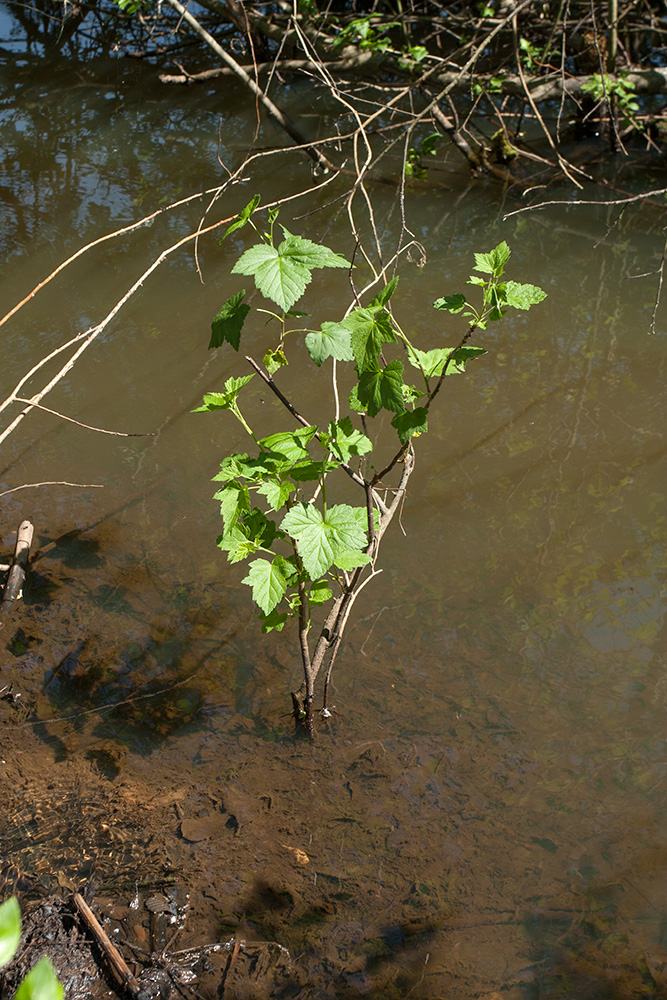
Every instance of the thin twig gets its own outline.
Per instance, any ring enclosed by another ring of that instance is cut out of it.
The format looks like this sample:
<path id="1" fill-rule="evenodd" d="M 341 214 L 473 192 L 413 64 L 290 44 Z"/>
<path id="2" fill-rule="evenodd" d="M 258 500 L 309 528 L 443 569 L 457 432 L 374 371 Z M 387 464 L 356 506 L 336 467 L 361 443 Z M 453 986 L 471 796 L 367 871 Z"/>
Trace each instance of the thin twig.
<path id="1" fill-rule="evenodd" d="M 103 488 L 103 484 L 88 484 L 74 483 L 63 481 L 46 481 L 42 482 L 21 485 L 2 492 L 0 492 L 0 497 L 28 488 L 33 488 L 56 485 L 77 488 Z"/>

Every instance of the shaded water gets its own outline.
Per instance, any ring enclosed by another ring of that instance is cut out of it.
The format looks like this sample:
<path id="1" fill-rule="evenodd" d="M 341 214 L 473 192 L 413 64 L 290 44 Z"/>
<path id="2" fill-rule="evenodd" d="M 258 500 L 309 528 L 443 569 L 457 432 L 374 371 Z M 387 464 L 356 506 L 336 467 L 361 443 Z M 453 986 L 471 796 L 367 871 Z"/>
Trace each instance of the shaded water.
<path id="1" fill-rule="evenodd" d="M 245 368 L 242 356 L 206 350 L 211 316 L 241 283 L 227 273 L 246 242 L 201 241 L 202 285 L 189 250 L 170 257 L 45 402 L 85 423 L 154 436 L 126 438 L 96 435 L 42 413 L 26 418 L 2 449 L 0 490 L 50 479 L 102 485 L 103 489 L 42 488 L 3 496 L 2 547 L 10 550 L 17 521 L 31 515 L 38 537 L 33 584 L 4 637 L 0 684 L 13 679 L 25 694 L 22 714 L 2 702 L 7 786 L 3 864 L 7 883 L 33 892 L 78 884 L 92 873 L 112 895 L 132 890 L 134 880 L 178 872 L 191 894 L 190 940 L 199 943 L 233 933 L 283 944 L 295 962 L 284 977 L 255 983 L 255 996 L 299 988 L 302 996 L 465 997 L 626 997 L 667 995 L 667 926 L 665 814 L 664 443 L 664 306 L 649 338 L 655 279 L 627 280 L 629 274 L 654 270 L 662 249 L 662 214 L 555 209 L 502 222 L 498 188 L 468 181 L 449 154 L 431 175 L 435 186 L 408 195 L 408 222 L 428 251 L 425 266 L 404 262 L 395 311 L 408 332 L 455 340 L 457 327 L 429 308 L 434 297 L 464 288 L 474 253 L 506 239 L 513 249 L 511 277 L 544 286 L 550 297 L 539 307 L 484 334 L 488 355 L 464 378 L 451 380 L 424 439 L 401 524 L 382 545 L 382 575 L 363 594 L 336 668 L 334 720 L 313 748 L 291 740 L 287 691 L 299 681 L 296 646 L 291 635 L 258 636 L 238 567 L 229 567 L 214 545 L 219 525 L 210 480 L 224 454 L 243 446 L 243 433 L 224 416 L 190 414 L 204 393 Z M 168 90 L 125 62 L 81 69 L 23 63 L 1 67 L 3 254 L 0 299 L 7 309 L 80 245 L 192 192 L 217 184 L 253 138 L 254 119 L 238 89 Z M 198 224 L 206 200 L 83 257 L 3 328 L 1 381 L 6 393 L 41 356 L 102 317 L 163 248 Z M 226 196 L 219 215 L 233 215 L 257 188 L 269 199 L 308 185 L 309 166 L 267 159 L 250 183 Z M 294 218 L 339 192 L 336 188 L 282 211 L 287 227 L 351 253 L 344 220 Z M 312 283 L 306 305 L 319 320 L 337 318 L 348 294 L 344 275 L 325 272 Z M 289 370 L 283 382 L 313 421 L 328 420 L 314 369 L 304 384 Z M 396 193 L 384 185 L 373 192 L 381 234 L 390 246 L 400 220 Z M 265 434 L 282 420 L 277 403 L 255 387 L 246 415 Z M 317 129 L 318 94 L 295 86 L 281 95 Z M 261 357 L 266 332 L 258 326 L 247 349 Z M 276 141 L 268 126 L 259 142 Z"/>

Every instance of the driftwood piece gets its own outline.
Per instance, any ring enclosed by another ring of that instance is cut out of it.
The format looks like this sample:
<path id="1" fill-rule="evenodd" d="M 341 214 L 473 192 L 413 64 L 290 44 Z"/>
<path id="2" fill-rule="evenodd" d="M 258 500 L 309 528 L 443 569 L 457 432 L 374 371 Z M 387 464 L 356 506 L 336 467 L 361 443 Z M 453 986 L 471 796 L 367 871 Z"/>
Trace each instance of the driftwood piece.
<path id="1" fill-rule="evenodd" d="M 25 580 L 29 555 L 34 533 L 34 525 L 28 520 L 23 520 L 19 526 L 14 554 L 4 588 L 0 610 L 4 615 L 11 610 L 19 597 Z"/>
<path id="2" fill-rule="evenodd" d="M 88 905 L 80 894 L 76 893 L 73 897 L 74 906 L 89 932 L 94 938 L 108 962 L 114 978 L 120 986 L 127 990 L 134 996 L 138 996 L 141 992 L 141 986 L 130 970 L 119 951 L 111 941 Z"/>

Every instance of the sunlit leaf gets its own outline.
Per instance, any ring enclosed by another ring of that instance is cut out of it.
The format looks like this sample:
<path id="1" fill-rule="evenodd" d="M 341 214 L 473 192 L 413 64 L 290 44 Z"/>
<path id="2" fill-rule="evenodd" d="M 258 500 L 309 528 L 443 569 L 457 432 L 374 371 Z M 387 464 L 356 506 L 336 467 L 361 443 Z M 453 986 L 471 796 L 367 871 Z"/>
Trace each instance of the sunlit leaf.
<path id="1" fill-rule="evenodd" d="M 235 403 L 238 395 L 242 387 L 248 383 L 255 375 L 250 375 L 239 378 L 230 378 L 226 380 L 223 392 L 214 392 L 205 394 L 203 405 L 193 410 L 192 412 L 206 412 L 223 409 L 230 409 Z"/>
<path id="2" fill-rule="evenodd" d="M 245 225 L 252 214 L 255 210 L 260 201 L 260 195 L 256 194 L 252 199 L 239 214 L 235 220 L 229 225 L 220 241 L 221 242 L 231 233 L 241 228 Z"/>
<path id="3" fill-rule="evenodd" d="M 348 462 L 352 454 L 360 456 L 372 451 L 372 443 L 368 437 L 353 427 L 350 417 L 346 417 L 339 421 L 331 423 L 329 427 L 330 438 L 329 445 L 333 452 L 344 462 Z"/>
<path id="4" fill-rule="evenodd" d="M 329 570 L 338 554 L 349 549 L 362 549 L 366 543 L 366 535 L 362 526 L 356 509 L 344 504 L 329 508 L 325 518 L 319 510 L 311 505 L 303 503 L 294 506 L 287 513 L 280 526 L 282 530 L 288 533 L 297 543 L 299 556 L 311 580 L 317 580 Z M 365 517 L 365 510 L 360 507 L 361 512 Z"/>
<path id="5" fill-rule="evenodd" d="M 253 599 L 263 612 L 267 615 L 277 606 L 287 589 L 287 582 L 277 561 L 270 562 L 266 559 L 260 558 L 250 563 L 248 575 L 241 581 L 252 587 Z"/>
<path id="6" fill-rule="evenodd" d="M 268 453 L 276 453 L 281 455 L 289 462 L 294 463 L 302 459 L 309 458 L 307 446 L 314 436 L 317 430 L 315 425 L 293 431 L 277 433 L 259 440 L 260 446 Z"/>
<path id="7" fill-rule="evenodd" d="M 357 550 L 346 550 L 337 554 L 334 560 L 334 565 L 344 571 L 352 571 L 361 566 L 369 564 L 371 560 L 367 553 Z"/>
<path id="8" fill-rule="evenodd" d="M 511 256 L 511 252 L 509 247 L 504 240 L 498 246 L 488 253 L 474 253 L 476 263 L 475 270 L 498 277 L 502 275 L 505 265 Z"/>
<path id="9" fill-rule="evenodd" d="M 52 964 L 48 957 L 44 957 L 34 967 L 23 980 L 16 993 L 14 1000 L 64 1000 L 64 990 L 56 975 Z"/>
<path id="10" fill-rule="evenodd" d="M 304 238 L 291 234 L 283 228 L 285 238 L 277 248 L 267 244 L 256 245 L 246 250 L 234 266 L 231 272 L 254 276 L 259 291 L 285 311 L 289 310 L 303 294 L 311 279 L 311 271 L 316 268 L 349 268 L 349 263 L 329 249 Z"/>
<path id="11" fill-rule="evenodd" d="M 0 968 L 4 967 L 14 956 L 18 948 L 21 932 L 21 916 L 19 903 L 15 897 L 11 897 L 0 906 Z"/>
<path id="12" fill-rule="evenodd" d="M 294 484 L 287 482 L 278 482 L 274 480 L 265 480 L 257 490 L 258 493 L 265 496 L 270 507 L 275 511 L 281 509 L 286 503 L 289 498 L 290 494 L 295 488 Z"/>
<path id="13" fill-rule="evenodd" d="M 522 284 L 512 281 L 508 281 L 505 286 L 505 296 L 507 304 L 512 307 L 525 310 L 529 309 L 531 305 L 539 303 L 546 297 L 547 293 L 537 286 L 530 284 Z"/>
<path id="14" fill-rule="evenodd" d="M 322 605 L 332 598 L 333 593 L 326 581 L 321 580 L 313 583 L 310 589 L 308 597 L 311 604 L 316 605 Z"/>
<path id="15" fill-rule="evenodd" d="M 309 331 L 305 338 L 305 343 L 311 358 L 319 367 L 327 358 L 331 357 L 341 361 L 352 361 L 354 357 L 351 347 L 351 330 L 341 323 L 323 322 L 320 331 Z"/>

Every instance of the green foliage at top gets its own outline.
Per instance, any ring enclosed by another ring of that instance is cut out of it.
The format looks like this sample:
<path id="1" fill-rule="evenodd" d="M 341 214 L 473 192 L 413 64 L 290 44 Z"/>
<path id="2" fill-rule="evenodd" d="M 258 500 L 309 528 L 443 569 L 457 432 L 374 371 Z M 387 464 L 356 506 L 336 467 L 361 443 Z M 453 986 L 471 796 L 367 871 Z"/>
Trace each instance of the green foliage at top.
<path id="1" fill-rule="evenodd" d="M 527 309 L 546 294 L 534 286 L 505 280 L 504 273 L 511 253 L 504 241 L 487 253 L 475 253 L 475 273 L 469 279 L 482 303 L 473 306 L 462 292 L 442 296 L 434 307 L 469 321 L 453 347 L 436 342 L 416 345 L 400 326 L 390 306 L 399 282 L 395 277 L 366 305 L 355 305 L 344 318 L 326 320 L 316 328 L 293 328 L 292 323 L 305 315 L 292 309 L 308 285 L 315 269 L 351 267 L 345 259 L 331 250 L 282 228 L 283 239 L 276 248 L 273 237 L 277 211 L 270 211 L 265 232 L 254 221 L 259 199 L 253 198 L 227 230 L 233 232 L 249 223 L 261 240 L 245 250 L 231 272 L 253 277 L 257 289 L 281 311 L 254 309 L 270 316 L 269 329 L 280 328 L 263 357 L 270 377 L 293 357 L 296 338 L 302 336 L 307 355 L 317 370 L 329 361 L 347 366 L 354 380 L 348 401 L 349 412 L 322 424 L 279 429 L 266 437 L 257 437 L 240 410 L 240 397 L 252 375 L 228 378 L 221 390 L 209 392 L 196 412 L 231 411 L 246 430 L 253 444 L 251 451 L 225 456 L 215 477 L 222 524 L 218 545 L 232 563 L 250 560 L 243 582 L 249 586 L 260 613 L 263 631 L 282 628 L 289 617 L 299 614 L 309 622 L 312 608 L 328 603 L 374 557 L 373 534 L 377 526 L 377 511 L 371 512 L 365 493 L 362 506 L 330 501 L 342 468 L 362 478 L 375 446 L 358 414 L 366 421 L 388 412 L 398 458 L 414 439 L 427 432 L 430 407 L 446 376 L 465 373 L 468 362 L 485 354 L 484 348 L 467 343 L 472 334 L 511 308 Z M 244 302 L 245 290 L 229 296 L 212 322 L 211 348 L 228 344 L 239 351 L 244 325 L 253 310 Z"/>
<path id="2" fill-rule="evenodd" d="M 56 976 L 51 961 L 45 956 L 33 968 L 23 980 L 15 995 L 15 1000 L 64 1000 L 64 990 Z M 13 896 L 0 906 L 0 968 L 6 966 L 17 952 L 21 933 L 21 916 L 18 901 Z"/>

